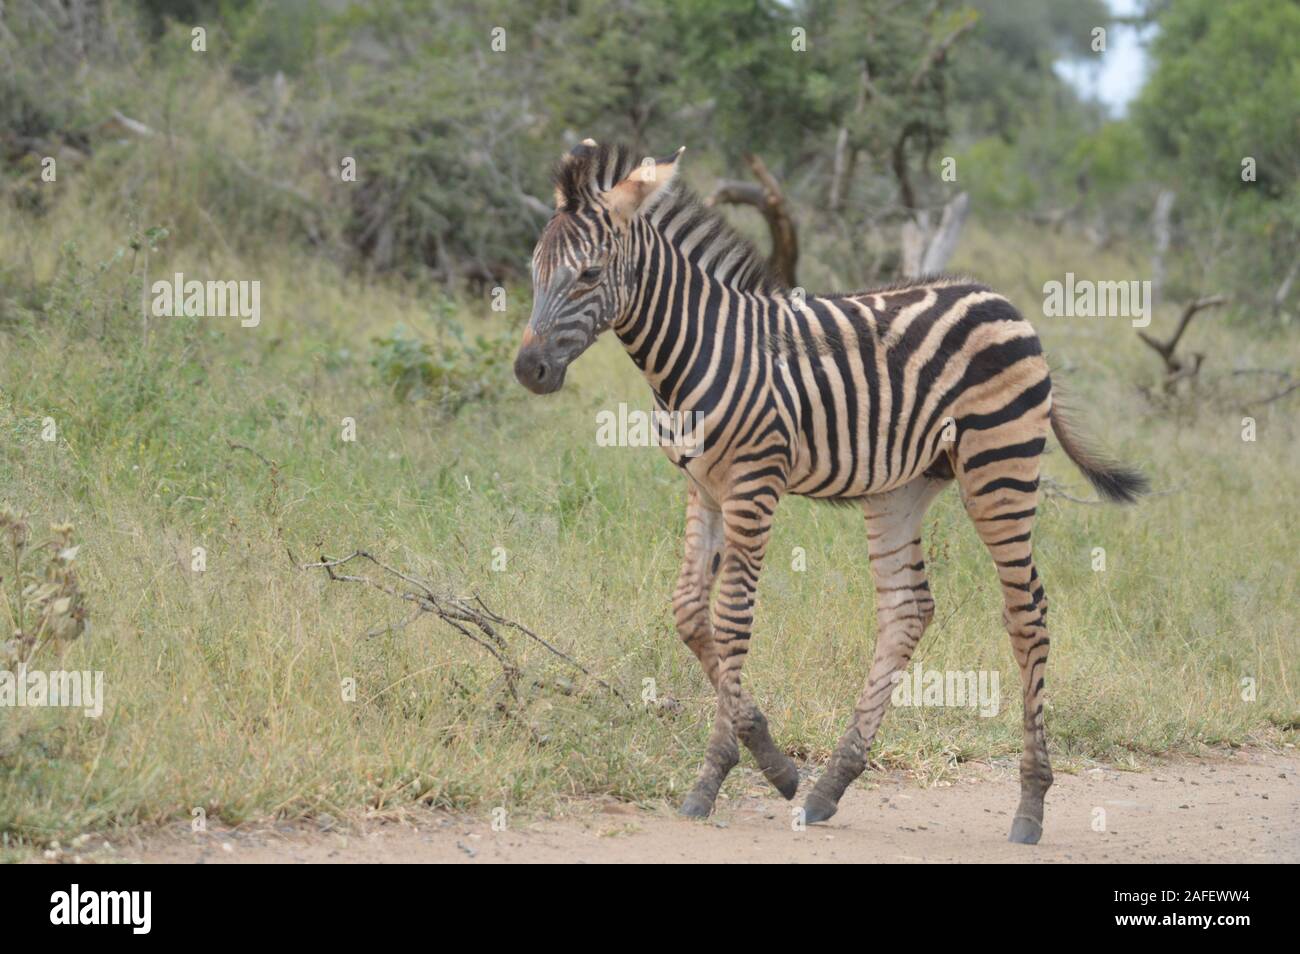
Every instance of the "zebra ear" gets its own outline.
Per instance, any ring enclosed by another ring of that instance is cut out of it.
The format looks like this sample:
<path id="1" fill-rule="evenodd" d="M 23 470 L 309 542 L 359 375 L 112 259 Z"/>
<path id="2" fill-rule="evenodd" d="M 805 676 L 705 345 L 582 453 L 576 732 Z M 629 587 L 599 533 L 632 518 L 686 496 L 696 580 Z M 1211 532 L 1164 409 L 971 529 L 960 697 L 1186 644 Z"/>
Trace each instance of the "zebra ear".
<path id="1" fill-rule="evenodd" d="M 560 162 L 563 167 L 574 161 L 588 156 L 598 148 L 597 142 L 591 138 L 586 138 L 560 157 Z M 564 209 L 566 205 L 565 191 L 557 185 L 554 193 L 555 207 L 557 211 Z"/>
<path id="2" fill-rule="evenodd" d="M 623 180 L 604 193 L 602 197 L 615 220 L 621 224 L 627 224 L 638 215 L 648 211 L 667 191 L 667 187 L 676 175 L 679 156 L 686 150 L 683 145 L 671 157 L 657 160 L 647 157 Z"/>

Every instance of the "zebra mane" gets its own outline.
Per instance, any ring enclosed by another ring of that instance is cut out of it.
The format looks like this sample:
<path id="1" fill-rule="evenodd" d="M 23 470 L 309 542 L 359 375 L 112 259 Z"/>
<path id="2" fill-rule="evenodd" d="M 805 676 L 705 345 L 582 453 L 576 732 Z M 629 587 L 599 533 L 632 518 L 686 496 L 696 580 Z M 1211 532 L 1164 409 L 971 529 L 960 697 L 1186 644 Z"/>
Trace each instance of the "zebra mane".
<path id="1" fill-rule="evenodd" d="M 671 241 L 691 237 L 692 245 L 685 256 L 704 271 L 736 291 L 766 293 L 784 290 L 783 284 L 772 271 L 766 259 L 750 241 L 735 230 L 718 211 L 707 206 L 677 176 L 665 188 L 665 193 L 647 213 L 651 222 Z M 561 159 L 554 169 L 553 180 L 557 196 L 565 209 L 576 211 L 594 206 L 598 194 L 609 190 L 632 172 L 639 161 L 626 145 L 582 143 Z"/>

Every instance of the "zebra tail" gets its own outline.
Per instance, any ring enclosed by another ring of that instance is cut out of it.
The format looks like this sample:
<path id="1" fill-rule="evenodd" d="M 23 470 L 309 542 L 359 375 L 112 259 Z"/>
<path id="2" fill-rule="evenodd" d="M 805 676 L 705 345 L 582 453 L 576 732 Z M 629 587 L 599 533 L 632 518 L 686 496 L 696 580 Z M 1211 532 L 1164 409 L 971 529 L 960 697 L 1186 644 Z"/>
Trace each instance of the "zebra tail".
<path id="1" fill-rule="evenodd" d="M 1067 455 L 1075 464 L 1102 498 L 1113 503 L 1135 503 L 1139 496 L 1149 491 L 1148 480 L 1140 471 L 1116 462 L 1094 448 L 1085 440 L 1080 438 L 1063 409 L 1053 402 L 1050 414 L 1052 429 L 1058 442 Z"/>

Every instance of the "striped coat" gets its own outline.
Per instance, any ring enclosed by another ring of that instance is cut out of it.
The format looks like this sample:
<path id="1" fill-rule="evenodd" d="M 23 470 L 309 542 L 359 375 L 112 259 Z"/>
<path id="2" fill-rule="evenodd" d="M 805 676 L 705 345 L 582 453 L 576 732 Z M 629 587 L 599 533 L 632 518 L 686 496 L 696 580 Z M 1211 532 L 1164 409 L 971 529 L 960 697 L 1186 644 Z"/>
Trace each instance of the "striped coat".
<path id="1" fill-rule="evenodd" d="M 1054 403 L 1049 370 L 1035 331 L 1008 300 L 975 282 L 941 276 L 847 295 L 807 296 L 776 284 L 757 252 L 674 180 L 681 153 L 635 166 L 625 150 L 587 141 L 562 161 L 556 172 L 556 211 L 533 253 L 534 308 L 515 366 L 520 383 L 541 394 L 560 388 L 568 365 L 606 329 L 612 329 L 645 376 L 659 408 L 697 419 L 699 446 L 664 448 L 687 478 L 687 524 L 684 559 L 672 599 L 677 628 L 718 691 L 718 709 L 699 779 L 681 808 L 689 816 L 707 815 L 743 743 L 778 790 L 792 798 L 800 780 L 792 761 L 773 742 L 764 716 L 740 683 L 752 629 L 754 599 L 778 501 L 785 493 L 860 505 L 865 513 L 871 569 L 877 590 L 877 648 L 851 722 L 803 808 L 809 823 L 830 817 L 847 785 L 865 769 L 867 753 L 890 699 L 894 676 L 906 667 L 935 610 L 922 555 L 921 524 L 927 505 L 954 482 L 976 530 L 990 551 L 1004 597 L 1004 619 L 1021 672 L 1025 735 L 1021 802 L 1012 824 L 1012 840 L 1036 843 L 1041 832 L 1044 796 L 1052 780 L 1042 721 L 1043 675 L 1049 647 L 1044 590 L 1033 563 L 1031 541 L 1038 492 L 1039 462 L 1049 429 L 1103 497 L 1128 502 L 1145 486 L 1140 475 L 1107 461 L 1081 444 Z"/>

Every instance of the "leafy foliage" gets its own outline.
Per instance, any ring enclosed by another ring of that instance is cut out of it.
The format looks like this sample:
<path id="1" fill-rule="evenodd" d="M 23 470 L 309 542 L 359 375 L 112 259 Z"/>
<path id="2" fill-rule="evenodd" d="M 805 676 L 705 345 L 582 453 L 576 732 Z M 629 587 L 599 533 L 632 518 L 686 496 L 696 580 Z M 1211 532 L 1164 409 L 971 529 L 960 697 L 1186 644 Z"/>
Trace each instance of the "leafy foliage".
<path id="1" fill-rule="evenodd" d="M 388 335 L 373 337 L 374 352 L 370 360 L 382 383 L 390 388 L 399 402 L 421 399 L 431 400 L 444 412 L 453 413 L 468 403 L 495 398 L 509 385 L 509 372 L 515 344 L 513 337 L 481 334 L 469 336 L 455 316 L 455 301 L 444 298 L 434 310 L 438 339 L 435 344 L 415 337 L 402 325 L 397 325 Z"/>
<path id="2" fill-rule="evenodd" d="M 1300 266 L 1296 250 L 1300 240 L 1300 18 L 1300 6 L 1293 3 L 1261 3 L 1248 0 L 1185 0 L 1162 9 L 1153 49 L 1156 65 L 1136 105 L 1136 116 L 1161 161 L 1150 172 L 1167 182 L 1195 182 L 1197 187 L 1180 195 L 1186 209 L 1184 231 L 1197 255 L 1193 284 L 1208 280 L 1231 289 L 1255 305 L 1251 312 L 1262 315 L 1280 305 L 1272 299 L 1281 275 Z"/>

